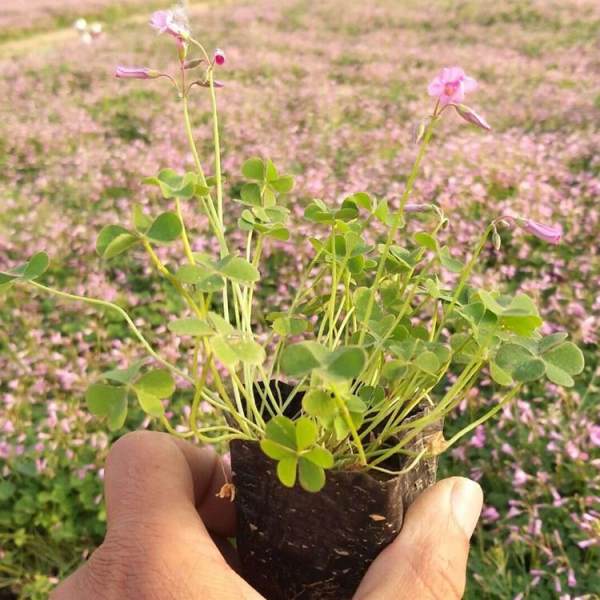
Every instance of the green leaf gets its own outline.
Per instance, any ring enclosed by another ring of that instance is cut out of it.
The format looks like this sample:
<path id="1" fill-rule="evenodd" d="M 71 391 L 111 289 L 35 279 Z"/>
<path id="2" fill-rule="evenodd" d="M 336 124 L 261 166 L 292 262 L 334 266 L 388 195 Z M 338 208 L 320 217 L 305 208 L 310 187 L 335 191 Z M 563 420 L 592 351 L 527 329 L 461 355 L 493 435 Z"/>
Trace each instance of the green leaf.
<path id="1" fill-rule="evenodd" d="M 426 351 L 417 355 L 415 362 L 416 366 L 421 370 L 435 377 L 440 368 L 440 362 L 436 354 L 430 351 Z"/>
<path id="2" fill-rule="evenodd" d="M 315 447 L 309 451 L 302 454 L 302 458 L 311 462 L 319 466 L 324 469 L 328 469 L 333 467 L 334 463 L 333 455 L 329 451 L 324 448 L 320 447 Z"/>
<path id="3" fill-rule="evenodd" d="M 492 360 L 490 363 L 490 375 L 494 381 L 500 385 L 505 386 L 511 385 L 513 382 L 511 375 L 505 370 L 499 366 Z"/>
<path id="4" fill-rule="evenodd" d="M 164 415 L 164 408 L 159 397 L 151 393 L 149 393 L 141 389 L 134 387 L 140 406 L 145 413 L 153 417 L 159 418 Z"/>
<path id="5" fill-rule="evenodd" d="M 543 354 L 549 350 L 561 344 L 569 335 L 565 332 L 556 332 L 556 333 L 546 336 L 539 341 L 539 352 Z"/>
<path id="6" fill-rule="evenodd" d="M 280 193 L 284 194 L 288 193 L 293 190 L 294 184 L 294 178 L 291 176 L 282 176 L 270 182 L 271 187 Z"/>
<path id="7" fill-rule="evenodd" d="M 157 242 L 167 243 L 176 240 L 180 235 L 182 231 L 182 224 L 178 216 L 173 212 L 165 212 L 158 216 L 147 231 L 147 237 Z"/>
<path id="8" fill-rule="evenodd" d="M 125 387 L 119 386 L 119 387 L 106 384 L 92 384 L 88 389 L 86 393 L 86 401 L 89 411 L 96 416 L 107 419 L 109 430 L 114 431 L 119 429 L 124 425 L 127 414 L 127 391 Z"/>
<path id="9" fill-rule="evenodd" d="M 266 354 L 264 348 L 247 334 L 240 337 L 227 338 L 228 343 L 230 347 L 237 356 L 239 360 L 248 364 L 259 365 L 263 364 L 266 359 Z"/>
<path id="10" fill-rule="evenodd" d="M 47 270 L 49 263 L 49 256 L 44 252 L 39 252 L 31 257 L 24 267 L 20 277 L 26 280 L 32 280 L 37 278 L 43 274 Z"/>
<path id="11" fill-rule="evenodd" d="M 282 415 L 277 415 L 268 421 L 265 428 L 265 432 L 266 438 L 271 440 L 283 446 L 291 449 L 295 451 L 296 447 L 296 432 L 294 422 L 290 419 Z"/>
<path id="12" fill-rule="evenodd" d="M 286 347 L 282 353 L 280 361 L 281 368 L 284 373 L 293 377 L 298 377 L 306 374 L 316 368 L 322 366 L 328 353 L 325 347 L 313 341 L 307 341 L 294 344 Z"/>
<path id="13" fill-rule="evenodd" d="M 261 158 L 257 157 L 252 157 L 244 162 L 242 166 L 242 173 L 246 178 L 251 179 L 260 180 L 262 181 L 265 177 L 265 166 Z"/>
<path id="14" fill-rule="evenodd" d="M 6 286 L 8 287 L 14 280 L 19 278 L 20 276 L 19 275 L 6 272 L 0 272 L 0 286 Z"/>
<path id="15" fill-rule="evenodd" d="M 315 444 L 318 432 L 316 424 L 312 420 L 307 417 L 301 417 L 295 422 L 296 444 L 296 449 L 300 451 L 304 450 Z"/>
<path id="16" fill-rule="evenodd" d="M 265 174 L 266 178 L 270 183 L 278 178 L 278 173 L 276 168 L 273 162 L 269 159 L 267 159 L 265 167 Z"/>
<path id="17" fill-rule="evenodd" d="M 125 252 L 130 248 L 139 242 L 139 240 L 136 236 L 129 234 L 123 234 L 113 239 L 106 249 L 103 256 L 107 260 Z"/>
<path id="18" fill-rule="evenodd" d="M 577 375 L 583 371 L 585 364 L 583 353 L 576 345 L 571 342 L 563 342 L 563 343 L 551 349 L 543 354 L 542 357 L 545 361 L 560 368 L 570 375 Z"/>
<path id="19" fill-rule="evenodd" d="M 549 380 L 557 385 L 565 387 L 572 387 L 574 384 L 574 380 L 569 374 L 559 367 L 553 364 L 546 362 L 546 375 Z"/>
<path id="20" fill-rule="evenodd" d="M 277 317 L 273 323 L 273 331 L 281 336 L 296 335 L 300 334 L 306 331 L 308 327 L 308 323 L 305 319 L 293 317 Z"/>
<path id="21" fill-rule="evenodd" d="M 418 232 L 414 235 L 414 239 L 417 245 L 428 249 L 433 251 L 437 251 L 438 247 L 437 240 L 430 234 L 426 232 Z"/>
<path id="22" fill-rule="evenodd" d="M 136 378 L 145 361 L 144 360 L 140 360 L 134 362 L 131 366 L 125 369 L 114 369 L 102 373 L 102 378 L 124 384 L 130 383 L 132 381 Z"/>
<path id="23" fill-rule="evenodd" d="M 351 379 L 357 377 L 363 370 L 366 360 L 366 352 L 360 347 L 354 346 L 340 348 L 331 354 L 327 361 L 325 369 L 327 374 L 334 377 L 344 379 Z"/>
<path id="24" fill-rule="evenodd" d="M 452 256 L 448 247 L 444 246 L 440 248 L 439 253 L 440 261 L 443 267 L 449 271 L 456 273 L 461 272 L 464 266 L 462 262 Z"/>
<path id="25" fill-rule="evenodd" d="M 259 185 L 254 183 L 247 183 L 242 186 L 240 194 L 242 202 L 245 204 L 258 207 L 262 205 L 261 189 Z"/>
<path id="26" fill-rule="evenodd" d="M 499 320 L 501 326 L 522 336 L 529 337 L 543 324 L 543 320 L 538 315 L 526 315 L 516 316 L 502 314 Z"/>
<path id="27" fill-rule="evenodd" d="M 137 242 L 137 239 L 126 229 L 118 225 L 107 225 L 102 228 L 96 240 L 96 250 L 99 256 L 106 258 L 110 258 L 106 256 L 107 250 L 112 243 L 120 239 L 121 241 L 117 242 L 115 247 L 111 251 L 111 256 L 116 256 L 119 252 L 115 252 L 125 240 L 128 240 L 133 237 Z M 120 251 L 125 251 L 130 245 L 125 244 L 125 247 Z"/>
<path id="28" fill-rule="evenodd" d="M 217 313 L 211 311 L 208 313 L 208 317 L 214 328 L 221 334 L 228 335 L 234 333 L 234 329 L 232 325 L 220 315 Z"/>
<path id="29" fill-rule="evenodd" d="M 2 480 L 4 481 L 0 481 L 0 502 L 5 501 L 12 497 L 17 488 L 13 483 L 7 480 Z"/>
<path id="30" fill-rule="evenodd" d="M 295 452 L 291 449 L 283 446 L 272 440 L 268 439 L 262 439 L 260 442 L 260 446 L 263 452 L 270 458 L 276 460 L 280 460 L 291 456 L 296 457 Z"/>
<path id="31" fill-rule="evenodd" d="M 512 374 L 519 366 L 528 362 L 533 358 L 532 354 L 526 349 L 520 345 L 512 343 L 506 343 L 501 346 L 496 353 L 495 360 L 496 364 L 502 369 Z"/>
<path id="32" fill-rule="evenodd" d="M 320 418 L 332 418 L 337 412 L 337 408 L 335 400 L 330 393 L 323 390 L 315 389 L 310 389 L 304 396 L 302 402 L 303 408 L 307 414 Z"/>
<path id="33" fill-rule="evenodd" d="M 145 374 L 138 380 L 134 386 L 135 389 L 144 393 L 153 395 L 161 399 L 171 397 L 175 390 L 175 383 L 169 370 L 165 369 L 155 369 Z"/>
<path id="34" fill-rule="evenodd" d="M 164 198 L 169 199 L 175 197 L 189 199 L 195 195 L 197 186 L 197 174 L 190 172 L 183 175 L 179 175 L 173 169 L 164 169 L 159 172 L 158 176 L 145 178 L 144 182 L 152 185 L 156 185 L 160 188 Z"/>
<path id="35" fill-rule="evenodd" d="M 221 275 L 213 274 L 215 275 L 210 275 L 196 282 L 196 286 L 199 291 L 207 293 L 214 293 L 220 291 L 224 286 L 224 281 Z"/>
<path id="36" fill-rule="evenodd" d="M 199 337 L 203 336 L 212 335 L 214 332 L 210 325 L 206 321 L 195 318 L 183 318 L 172 321 L 168 324 L 168 329 L 173 333 L 180 335 L 187 335 Z"/>
<path id="37" fill-rule="evenodd" d="M 206 277 L 207 273 L 206 268 L 195 265 L 190 264 L 186 264 L 179 268 L 176 273 L 176 278 L 180 281 L 184 283 L 191 284 L 195 284 L 199 281 Z"/>
<path id="38" fill-rule="evenodd" d="M 298 462 L 297 457 L 293 456 L 291 457 L 287 457 L 280 460 L 277 465 L 277 474 L 280 481 L 283 485 L 290 488 L 294 486 L 296 479 L 296 475 Z"/>
<path id="39" fill-rule="evenodd" d="M 539 379 L 545 374 L 546 368 L 544 361 L 538 358 L 534 358 L 516 367 L 512 374 L 515 380 L 524 383 L 530 382 Z"/>
<path id="40" fill-rule="evenodd" d="M 211 338 L 209 342 L 213 352 L 219 361 L 221 361 L 225 366 L 234 367 L 239 360 L 238 354 L 236 352 L 229 344 L 225 335 L 218 335 Z"/>
<path id="41" fill-rule="evenodd" d="M 367 210 L 370 211 L 372 210 L 373 203 L 371 198 L 369 194 L 365 192 L 358 192 L 348 197 L 347 199 L 352 201 L 358 206 Z"/>
<path id="42" fill-rule="evenodd" d="M 323 468 L 304 458 L 299 458 L 299 479 L 301 487 L 308 492 L 318 492 L 325 486 L 325 474 Z"/>
<path id="43" fill-rule="evenodd" d="M 152 221 L 148 216 L 144 214 L 142 206 L 139 204 L 134 204 L 132 211 L 132 219 L 133 225 L 135 229 L 141 232 L 145 232 L 151 225 Z"/>
<path id="44" fill-rule="evenodd" d="M 255 282 L 260 279 L 260 272 L 250 262 L 243 258 L 229 255 L 217 262 L 216 268 L 221 274 L 231 279 L 247 283 Z"/>

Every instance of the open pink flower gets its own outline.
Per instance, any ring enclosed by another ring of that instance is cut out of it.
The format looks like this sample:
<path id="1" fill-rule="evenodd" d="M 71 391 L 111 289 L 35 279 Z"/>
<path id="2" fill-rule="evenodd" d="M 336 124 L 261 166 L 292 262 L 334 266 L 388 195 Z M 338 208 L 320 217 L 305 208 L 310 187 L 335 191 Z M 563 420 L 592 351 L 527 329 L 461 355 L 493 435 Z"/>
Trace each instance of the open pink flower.
<path id="1" fill-rule="evenodd" d="M 158 78 L 161 74 L 157 71 L 143 67 L 131 67 L 117 66 L 115 73 L 115 77 L 120 78 L 148 79 Z"/>
<path id="2" fill-rule="evenodd" d="M 444 106 L 450 103 L 461 103 L 464 99 L 465 94 L 476 89 L 477 83 L 473 78 L 466 76 L 462 68 L 458 67 L 443 68 L 436 78 L 431 81 L 428 87 L 428 94 L 433 97 L 437 97 L 442 105 Z"/>
<path id="3" fill-rule="evenodd" d="M 176 13 L 172 10 L 161 10 L 153 13 L 150 22 L 151 26 L 155 28 L 160 33 L 167 33 L 181 41 L 188 38 L 190 33 L 185 17 L 182 13 L 178 12 Z"/>

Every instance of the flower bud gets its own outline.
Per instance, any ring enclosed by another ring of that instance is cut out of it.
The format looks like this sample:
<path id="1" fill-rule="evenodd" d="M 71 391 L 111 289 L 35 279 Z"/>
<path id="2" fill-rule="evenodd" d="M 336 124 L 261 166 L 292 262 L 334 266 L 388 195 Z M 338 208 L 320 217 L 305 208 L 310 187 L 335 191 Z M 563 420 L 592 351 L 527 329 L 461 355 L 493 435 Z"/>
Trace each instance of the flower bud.
<path id="1" fill-rule="evenodd" d="M 496 229 L 495 228 L 492 235 L 492 239 L 493 245 L 496 251 L 500 250 L 501 244 L 501 238 Z"/>
<path id="2" fill-rule="evenodd" d="M 552 244 L 556 244 L 560 243 L 563 231 L 561 225 L 547 225 L 528 219 L 523 220 L 519 219 L 519 225 L 528 232 L 537 237 L 537 238 Z"/>
<path id="3" fill-rule="evenodd" d="M 201 65 L 205 60 L 200 58 L 198 59 L 189 60 L 185 61 L 184 66 L 185 69 L 192 69 L 197 67 Z"/>
<path id="4" fill-rule="evenodd" d="M 115 71 L 115 77 L 120 78 L 150 79 L 156 78 L 161 76 L 161 72 L 143 67 L 128 67 L 118 66 Z"/>
<path id="5" fill-rule="evenodd" d="M 463 104 L 453 104 L 458 114 L 465 120 L 470 123 L 475 125 L 480 128 L 485 130 L 490 131 L 491 127 L 484 118 L 469 107 Z"/>
<path id="6" fill-rule="evenodd" d="M 428 119 L 422 119 L 416 126 L 414 132 L 414 143 L 419 145 L 424 135 L 426 130 Z"/>
<path id="7" fill-rule="evenodd" d="M 432 206 L 428 204 L 408 203 L 404 205 L 404 212 L 409 213 L 424 213 L 430 211 L 432 208 Z"/>
<path id="8" fill-rule="evenodd" d="M 217 48 L 214 53 L 214 58 L 213 56 L 214 63 L 220 66 L 224 64 L 225 62 L 225 55 L 224 51 L 218 48 Z"/>

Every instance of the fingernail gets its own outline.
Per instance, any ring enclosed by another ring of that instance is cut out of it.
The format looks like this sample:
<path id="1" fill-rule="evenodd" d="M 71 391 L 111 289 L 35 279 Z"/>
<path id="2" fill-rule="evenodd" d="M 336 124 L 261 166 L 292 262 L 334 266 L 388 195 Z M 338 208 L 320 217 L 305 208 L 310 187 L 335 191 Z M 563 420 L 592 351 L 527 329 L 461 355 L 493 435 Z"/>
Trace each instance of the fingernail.
<path id="1" fill-rule="evenodd" d="M 479 485 L 475 482 L 466 478 L 457 478 L 451 493 L 451 505 L 453 514 L 456 521 L 459 526 L 465 533 L 468 538 L 470 538 L 478 521 L 482 507 L 483 499 L 483 494 Z"/>

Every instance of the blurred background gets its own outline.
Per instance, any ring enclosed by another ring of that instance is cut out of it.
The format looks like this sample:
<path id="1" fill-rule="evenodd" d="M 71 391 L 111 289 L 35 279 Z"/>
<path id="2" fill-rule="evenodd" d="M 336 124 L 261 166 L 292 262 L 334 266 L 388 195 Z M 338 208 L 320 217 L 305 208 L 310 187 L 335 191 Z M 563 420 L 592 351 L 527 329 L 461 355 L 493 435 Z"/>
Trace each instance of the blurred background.
<path id="1" fill-rule="evenodd" d="M 482 482 L 487 506 L 473 540 L 467 599 L 597 599 L 600 588 L 600 446 L 598 352 L 600 321 L 600 4 L 595 0 L 363 0 L 191 1 L 187 3 L 192 31 L 209 49 L 224 48 L 228 61 L 218 76 L 226 84 L 219 94 L 228 196 L 239 193 L 240 165 L 249 155 L 263 155 L 298 179 L 289 203 L 297 215 L 312 197 L 334 202 L 351 190 L 397 199 L 415 154 L 412 138 L 416 123 L 432 109 L 425 87 L 443 66 L 459 65 L 481 85 L 467 100 L 494 128 L 482 133 L 449 114 L 437 131 L 413 200 L 439 203 L 452 218 L 448 235 L 465 253 L 489 220 L 508 211 L 565 227 L 564 243 L 555 247 L 505 231 L 501 250 L 485 249 L 477 277 L 500 289 L 520 289 L 539 299 L 548 331 L 566 329 L 586 353 L 587 367 L 571 390 L 534 385 L 503 413 L 442 460 L 442 474 L 468 475 Z M 40 249 L 48 251 L 53 261 L 45 280 L 63 289 L 116 301 L 131 308 L 137 322 L 168 357 L 183 351 L 165 329 L 166 315 L 181 308 L 173 294 L 156 279 L 141 254 L 103 264 L 94 252 L 95 236 L 103 225 L 128 219 L 132 201 L 155 206 L 162 200 L 140 180 L 166 166 L 181 170 L 191 165 L 177 99 L 165 80 L 120 81 L 112 77 L 116 64 L 174 70 L 176 61 L 172 40 L 157 36 L 148 26 L 149 13 L 166 5 L 152 0 L 2 0 L 0 7 L 0 271 L 10 268 Z M 84 409 L 83 391 L 100 371 L 140 358 L 130 334 L 115 316 L 20 290 L 0 297 L 0 598 L 46 598 L 53 585 L 88 555 L 103 537 L 102 465 L 113 436 Z M 273 307 L 285 303 L 289 291 L 280 281 L 294 281 L 310 253 L 310 245 L 303 240 L 271 246 L 263 272 L 266 282 L 258 301 Z M 199 87 L 192 103 L 194 129 L 211 173 L 209 101 Z M 485 380 L 447 427 L 447 436 L 491 400 L 492 389 Z M 209 248 L 202 220 L 189 205 L 188 217 L 199 233 L 195 249 Z M 150 426 L 134 408 L 125 429 Z M 183 390 L 171 406 L 176 423 L 186 397 Z"/>

